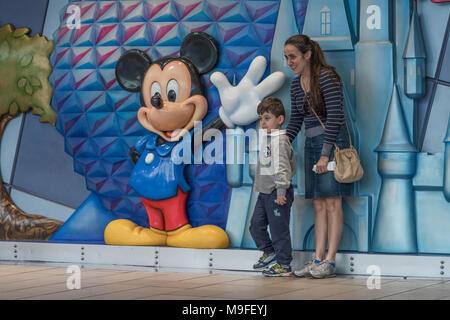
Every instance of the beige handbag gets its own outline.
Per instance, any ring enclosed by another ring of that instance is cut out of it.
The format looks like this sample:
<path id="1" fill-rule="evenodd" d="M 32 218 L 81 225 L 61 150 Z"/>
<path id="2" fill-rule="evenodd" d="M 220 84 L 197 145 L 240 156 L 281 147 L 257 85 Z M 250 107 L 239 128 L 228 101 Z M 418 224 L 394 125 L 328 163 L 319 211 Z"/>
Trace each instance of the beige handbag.
<path id="1" fill-rule="evenodd" d="M 356 150 L 352 145 L 350 133 L 348 127 L 347 121 L 345 121 L 346 126 L 349 139 L 349 148 L 342 149 L 338 148 L 336 144 L 334 144 L 335 148 L 334 155 L 334 160 L 336 164 L 334 172 L 334 177 L 338 182 L 343 183 L 350 183 L 355 182 L 359 180 L 363 177 L 364 173 L 363 167 L 361 165 L 359 156 Z M 313 108 L 310 108 L 324 129 L 325 127 Z"/>

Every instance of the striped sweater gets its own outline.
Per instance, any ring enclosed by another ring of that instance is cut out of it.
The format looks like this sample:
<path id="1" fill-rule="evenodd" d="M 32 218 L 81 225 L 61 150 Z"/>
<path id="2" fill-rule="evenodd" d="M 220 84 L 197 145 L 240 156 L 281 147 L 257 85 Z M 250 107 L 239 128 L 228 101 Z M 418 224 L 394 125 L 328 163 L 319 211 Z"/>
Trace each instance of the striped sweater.
<path id="1" fill-rule="evenodd" d="M 327 116 L 320 115 L 321 120 L 325 126 L 325 131 L 313 113 L 304 111 L 303 105 L 305 94 L 300 84 L 300 76 L 293 79 L 290 90 L 291 102 L 291 114 L 289 123 L 286 129 L 288 138 L 293 141 L 301 129 L 303 122 L 305 122 L 306 135 L 311 132 L 316 133 L 311 136 L 318 135 L 324 133 L 324 140 L 321 155 L 329 157 L 339 131 L 345 120 L 343 109 L 343 95 L 341 85 L 335 78 L 330 75 L 326 69 L 322 69 L 320 74 L 319 81 L 320 88 L 326 109 Z"/>

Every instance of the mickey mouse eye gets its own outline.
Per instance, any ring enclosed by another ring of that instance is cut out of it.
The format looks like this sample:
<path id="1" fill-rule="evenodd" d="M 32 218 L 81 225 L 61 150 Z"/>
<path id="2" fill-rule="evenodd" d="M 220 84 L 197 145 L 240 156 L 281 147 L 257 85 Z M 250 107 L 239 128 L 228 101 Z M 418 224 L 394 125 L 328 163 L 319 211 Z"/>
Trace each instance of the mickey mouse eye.
<path id="1" fill-rule="evenodd" d="M 168 83 L 166 93 L 167 91 L 167 96 L 168 100 L 172 102 L 176 102 L 178 95 L 179 91 L 179 87 L 178 83 L 175 79 L 171 79 Z"/>
<path id="2" fill-rule="evenodd" d="M 161 97 L 161 88 L 159 83 L 157 82 L 153 82 L 151 86 L 151 97 L 153 97 L 157 92 Z"/>

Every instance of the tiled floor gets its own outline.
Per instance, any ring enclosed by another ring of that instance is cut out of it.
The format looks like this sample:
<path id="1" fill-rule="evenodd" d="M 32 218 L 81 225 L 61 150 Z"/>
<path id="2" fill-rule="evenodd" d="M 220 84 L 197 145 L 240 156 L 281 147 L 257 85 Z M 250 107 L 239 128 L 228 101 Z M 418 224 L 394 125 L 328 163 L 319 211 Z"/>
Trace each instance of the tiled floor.
<path id="1" fill-rule="evenodd" d="M 5 300 L 79 300 L 103 300 L 130 300 L 213 300 L 217 299 L 236 300 L 276 300 L 331 299 L 335 300 L 348 299 L 354 300 L 389 299 L 450 299 L 450 280 L 428 280 L 393 278 L 381 278 L 380 289 L 367 289 L 367 278 L 358 278 L 340 277 L 320 280 L 292 278 L 267 278 L 253 272 L 216 272 L 212 274 L 200 271 L 178 272 L 140 268 L 136 269 L 104 269 L 85 266 L 80 271 L 80 289 L 67 289 L 72 285 L 75 274 L 67 272 L 67 266 L 31 265 L 12 265 L 0 264 L 0 299 Z"/>

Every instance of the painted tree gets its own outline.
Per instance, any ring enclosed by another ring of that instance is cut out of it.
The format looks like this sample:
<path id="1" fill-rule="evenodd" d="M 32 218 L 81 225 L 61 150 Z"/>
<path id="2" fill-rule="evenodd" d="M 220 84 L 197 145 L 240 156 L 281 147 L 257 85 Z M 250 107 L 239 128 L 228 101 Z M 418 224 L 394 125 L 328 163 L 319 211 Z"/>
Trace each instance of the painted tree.
<path id="1" fill-rule="evenodd" d="M 48 122 L 55 126 L 56 115 L 50 105 L 53 90 L 48 81 L 49 76 L 52 70 L 49 60 L 50 55 L 54 48 L 53 42 L 38 34 L 33 37 L 27 36 L 30 30 L 26 28 L 15 29 L 12 25 L 8 24 L 0 27 L 0 143 L 5 129 L 10 120 L 21 114 L 31 110 L 33 114 L 40 115 L 40 122 Z M 26 214 L 14 204 L 5 188 L 0 173 L 0 239 L 7 240 L 47 240 L 58 230 L 62 222 L 37 215 Z"/>

